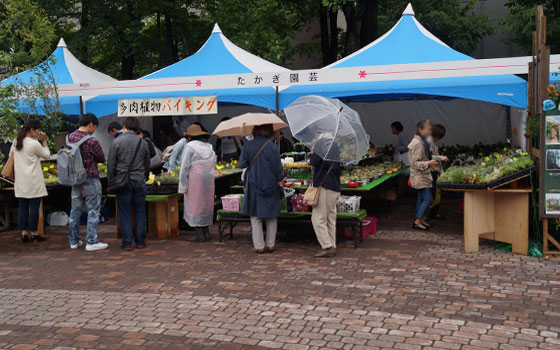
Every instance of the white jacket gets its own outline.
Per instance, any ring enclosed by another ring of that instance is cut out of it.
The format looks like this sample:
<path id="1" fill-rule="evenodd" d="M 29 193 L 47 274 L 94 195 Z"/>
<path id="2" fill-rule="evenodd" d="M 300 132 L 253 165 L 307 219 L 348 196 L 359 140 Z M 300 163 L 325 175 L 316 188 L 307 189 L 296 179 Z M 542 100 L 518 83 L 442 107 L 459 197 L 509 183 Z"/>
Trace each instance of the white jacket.
<path id="1" fill-rule="evenodd" d="M 199 141 L 191 141 L 186 144 L 183 152 L 179 178 L 178 192 L 184 194 L 184 220 L 192 227 L 205 227 L 213 224 L 214 198 L 214 177 L 216 156 L 212 148 L 211 144 Z"/>
<path id="2" fill-rule="evenodd" d="M 36 198 L 43 197 L 48 195 L 45 184 L 41 164 L 41 159 L 47 159 L 51 156 L 48 147 L 43 147 L 37 140 L 27 137 L 23 141 L 23 149 L 18 151 L 15 146 L 11 149 L 14 155 L 15 193 L 15 198 Z"/>

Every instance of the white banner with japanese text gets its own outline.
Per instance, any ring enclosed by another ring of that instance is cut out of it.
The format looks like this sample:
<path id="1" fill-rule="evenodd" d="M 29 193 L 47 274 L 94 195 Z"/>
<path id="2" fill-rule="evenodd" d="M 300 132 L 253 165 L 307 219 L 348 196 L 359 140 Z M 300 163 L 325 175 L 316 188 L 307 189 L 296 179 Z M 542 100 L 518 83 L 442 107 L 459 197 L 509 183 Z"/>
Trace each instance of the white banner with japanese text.
<path id="1" fill-rule="evenodd" d="M 118 103 L 118 117 L 137 117 L 160 116 L 200 115 L 207 114 L 217 114 L 217 95 L 210 95 L 208 96 L 198 96 L 180 97 L 158 98 L 132 99 L 120 99 Z"/>
<path id="2" fill-rule="evenodd" d="M 89 96 L 130 93 L 157 93 L 161 92 L 232 89 L 263 87 L 278 87 L 280 91 L 290 86 L 377 81 L 411 80 L 475 76 L 486 76 L 510 74 L 527 74 L 528 66 L 531 56 L 505 58 L 406 64 L 337 68 L 329 68 L 306 70 L 232 74 L 208 76 L 196 76 L 135 80 L 69 84 L 61 84 L 57 86 L 59 97 L 72 96 Z M 560 55 L 551 55 L 551 71 L 557 71 L 560 63 Z"/>

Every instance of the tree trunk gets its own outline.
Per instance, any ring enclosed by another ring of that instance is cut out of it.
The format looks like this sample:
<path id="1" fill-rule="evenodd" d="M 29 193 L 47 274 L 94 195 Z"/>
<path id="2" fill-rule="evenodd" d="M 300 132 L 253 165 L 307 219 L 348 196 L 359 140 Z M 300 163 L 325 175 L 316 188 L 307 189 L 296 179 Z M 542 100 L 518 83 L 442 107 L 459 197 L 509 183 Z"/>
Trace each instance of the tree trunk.
<path id="1" fill-rule="evenodd" d="M 362 12 L 360 34 L 360 47 L 364 47 L 373 41 L 378 38 L 378 0 L 363 0 L 359 2 L 361 2 L 363 7 Z"/>
<path id="2" fill-rule="evenodd" d="M 168 60 L 165 64 L 171 64 L 177 62 L 178 58 L 177 48 L 175 44 L 173 33 L 173 25 L 170 12 L 168 7 L 165 7 L 164 10 L 165 19 L 166 39 L 169 54 L 168 56 Z"/>
<path id="3" fill-rule="evenodd" d="M 361 10 L 360 1 L 357 4 L 348 0 L 342 7 L 343 12 L 346 20 L 346 25 L 347 25 L 345 38 L 344 57 L 356 51 L 360 48 L 360 40 L 361 18 L 361 14 L 358 12 Z"/>
<path id="4" fill-rule="evenodd" d="M 80 29 L 80 31 L 87 33 L 81 37 L 90 37 L 87 34 L 89 30 L 88 26 L 89 26 L 88 10 L 89 6 L 89 0 L 83 0 L 81 3 Z M 84 40 L 86 41 L 81 43 L 81 54 L 82 62 L 86 65 L 90 65 L 90 60 L 88 54 L 88 40 Z"/>
<path id="5" fill-rule="evenodd" d="M 338 30 L 336 21 L 337 13 L 333 12 L 330 6 L 325 6 L 322 4 L 322 0 L 318 0 L 318 6 L 320 30 L 321 42 L 321 47 L 323 66 L 326 66 L 336 61 L 338 48 Z"/>
<path id="6" fill-rule="evenodd" d="M 329 59 L 330 63 L 337 61 L 338 47 L 338 29 L 337 24 L 338 12 L 330 8 L 329 11 L 329 15 L 330 37 L 330 52 Z"/>
<path id="7" fill-rule="evenodd" d="M 320 33 L 321 43 L 321 49 L 323 64 L 323 66 L 330 64 L 329 59 L 330 43 L 329 39 L 328 24 L 328 12 L 327 7 L 323 6 L 322 0 L 318 0 L 319 6 L 318 12 L 319 14 Z"/>
<path id="8" fill-rule="evenodd" d="M 133 56 L 130 56 L 126 55 L 128 56 L 123 56 L 121 60 L 121 80 L 130 80 L 134 78 L 133 70 L 134 70 L 135 65 L 135 61 Z"/>
<path id="9" fill-rule="evenodd" d="M 156 15 L 156 39 L 157 47 L 160 47 L 161 39 L 161 13 L 159 10 Z"/>
<path id="10" fill-rule="evenodd" d="M 187 35 L 186 37 L 183 27 L 184 29 L 184 25 L 182 21 L 179 21 L 178 26 L 179 33 L 182 45 L 182 53 L 184 56 L 182 57 L 185 57 L 189 55 L 188 44 Z"/>
<path id="11" fill-rule="evenodd" d="M 162 14 L 160 10 L 158 10 L 156 16 L 156 45 L 157 49 L 162 47 L 162 43 L 161 41 L 162 35 L 161 18 Z M 163 57 L 166 55 L 159 55 L 158 59 L 158 63 L 160 67 L 165 67 L 166 63 L 166 59 Z"/>

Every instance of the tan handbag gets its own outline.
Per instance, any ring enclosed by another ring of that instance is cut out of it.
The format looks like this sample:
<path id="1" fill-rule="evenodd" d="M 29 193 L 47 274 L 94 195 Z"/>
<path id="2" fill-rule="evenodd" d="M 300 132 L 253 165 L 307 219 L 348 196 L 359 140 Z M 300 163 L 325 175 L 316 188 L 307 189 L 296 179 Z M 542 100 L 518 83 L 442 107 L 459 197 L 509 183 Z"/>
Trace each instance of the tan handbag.
<path id="1" fill-rule="evenodd" d="M 11 178 L 13 179 L 15 175 L 14 164 L 14 155 L 13 146 L 10 150 L 10 153 L 8 159 L 3 168 L 1 174 L 4 177 Z"/>
<path id="2" fill-rule="evenodd" d="M 320 185 L 318 187 L 312 186 L 314 185 L 309 186 L 307 190 L 305 191 L 303 201 L 305 205 L 308 205 L 314 207 L 317 205 L 321 188 L 326 180 L 328 176 L 334 165 L 334 163 L 332 163 Z"/>

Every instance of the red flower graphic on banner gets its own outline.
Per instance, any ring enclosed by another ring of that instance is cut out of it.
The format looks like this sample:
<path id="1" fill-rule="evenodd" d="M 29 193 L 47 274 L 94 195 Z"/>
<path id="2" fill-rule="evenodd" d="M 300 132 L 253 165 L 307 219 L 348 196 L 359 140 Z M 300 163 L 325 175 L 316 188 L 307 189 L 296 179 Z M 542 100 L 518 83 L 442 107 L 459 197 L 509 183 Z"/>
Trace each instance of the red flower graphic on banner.
<path id="1" fill-rule="evenodd" d="M 201 87 L 202 83 L 202 81 L 200 80 L 196 80 L 195 85 L 196 83 L 196 87 Z"/>
<path id="2" fill-rule="evenodd" d="M 363 70 L 359 72 L 359 76 L 360 78 L 364 78 L 366 77 L 366 73 L 365 70 Z"/>

